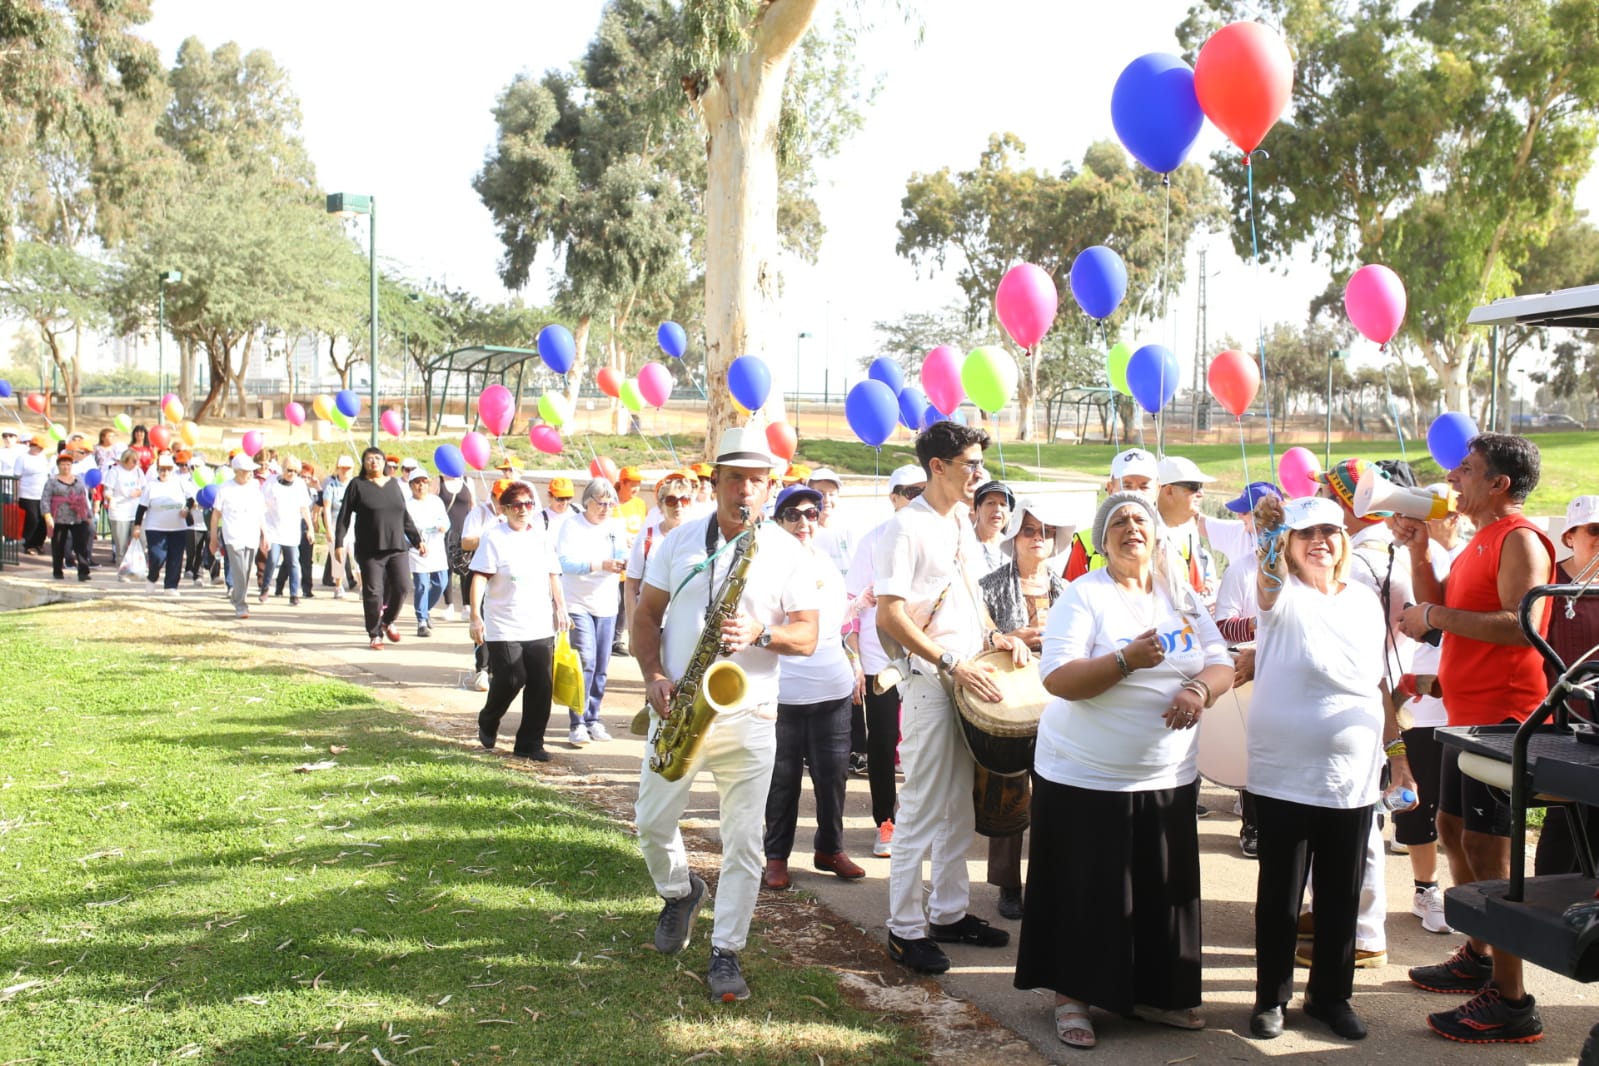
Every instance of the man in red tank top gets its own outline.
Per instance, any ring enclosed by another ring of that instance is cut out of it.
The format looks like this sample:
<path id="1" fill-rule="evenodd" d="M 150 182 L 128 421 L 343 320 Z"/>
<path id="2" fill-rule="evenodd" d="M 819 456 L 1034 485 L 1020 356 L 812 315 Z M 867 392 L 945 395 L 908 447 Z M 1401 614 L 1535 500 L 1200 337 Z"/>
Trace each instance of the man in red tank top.
<path id="1" fill-rule="evenodd" d="M 1457 507 L 1479 530 L 1452 566 L 1447 581 L 1439 582 L 1427 560 L 1425 523 L 1407 520 L 1397 523 L 1394 540 L 1411 548 L 1412 577 L 1417 603 L 1402 615 L 1401 628 L 1417 640 L 1435 628 L 1443 632 L 1439 681 L 1450 725 L 1485 725 L 1524 720 L 1547 693 L 1542 659 L 1521 630 L 1516 612 L 1527 591 L 1551 580 L 1555 558 L 1551 541 L 1522 514 L 1524 500 L 1537 485 L 1540 463 L 1536 447 L 1523 437 L 1482 433 L 1471 442 L 1468 453 L 1447 479 L 1459 495 Z M 1431 1014 L 1427 1024 L 1442 1037 L 1469 1043 L 1529 1043 L 1541 1038 L 1543 1030 L 1534 999 L 1524 989 L 1521 960 L 1473 937 L 1442 964 L 1411 969 L 1410 980 L 1431 992 L 1471 992 L 1475 997 L 1455 1010 Z M 1438 832 L 1456 884 L 1508 878 L 1510 869 L 1509 812 L 1482 783 L 1459 773 L 1457 748 L 1448 747 L 1440 776 Z M 1542 632 L 1547 630 L 1548 615 L 1541 602 L 1532 616 Z"/>

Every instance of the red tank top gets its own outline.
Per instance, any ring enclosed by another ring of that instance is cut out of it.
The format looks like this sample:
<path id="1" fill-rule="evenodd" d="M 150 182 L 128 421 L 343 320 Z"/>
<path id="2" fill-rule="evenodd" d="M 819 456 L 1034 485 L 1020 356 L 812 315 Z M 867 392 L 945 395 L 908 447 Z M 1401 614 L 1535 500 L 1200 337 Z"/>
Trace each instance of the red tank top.
<path id="1" fill-rule="evenodd" d="M 1449 725 L 1493 725 L 1509 719 L 1524 720 L 1547 695 L 1543 658 L 1533 647 L 1492 644 L 1451 633 L 1443 640 L 1439 673 Z M 1496 520 L 1478 532 L 1453 562 L 1445 588 L 1445 606 L 1478 613 L 1503 610 L 1497 585 L 1503 542 L 1515 529 L 1532 529 L 1549 557 L 1553 574 L 1554 550 L 1546 534 L 1520 514 Z M 1546 609 L 1540 629 L 1547 634 L 1550 615 Z"/>

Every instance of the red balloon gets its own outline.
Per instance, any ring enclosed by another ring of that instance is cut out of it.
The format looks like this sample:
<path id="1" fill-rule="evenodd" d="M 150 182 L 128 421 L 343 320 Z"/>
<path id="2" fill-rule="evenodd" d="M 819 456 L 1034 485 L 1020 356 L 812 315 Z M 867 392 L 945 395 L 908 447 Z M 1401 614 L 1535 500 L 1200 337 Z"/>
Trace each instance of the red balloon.
<path id="1" fill-rule="evenodd" d="M 596 373 L 596 382 L 603 394 L 617 399 L 623 378 L 618 371 L 610 367 L 603 367 Z"/>
<path id="2" fill-rule="evenodd" d="M 1240 350 L 1227 350 L 1218 354 L 1211 362 L 1207 375 L 1209 391 L 1236 418 L 1240 418 L 1252 403 L 1259 389 L 1261 382 L 1258 366 L 1250 356 Z"/>
<path id="3" fill-rule="evenodd" d="M 791 461 L 797 449 L 797 433 L 787 422 L 771 422 L 766 428 L 766 437 L 769 448 L 774 455 L 786 461 Z"/>
<path id="4" fill-rule="evenodd" d="M 618 468 L 614 461 L 607 457 L 597 457 L 591 461 L 589 468 L 590 477 L 598 479 L 602 478 L 615 484 L 618 479 Z"/>
<path id="5" fill-rule="evenodd" d="M 1203 113 L 1247 155 L 1255 150 L 1282 113 L 1290 98 L 1293 82 L 1293 60 L 1281 36 L 1257 21 L 1232 23 L 1215 32 L 1201 48 L 1194 66 L 1194 88 Z"/>
<path id="6" fill-rule="evenodd" d="M 147 436 L 150 446 L 158 451 L 170 449 L 171 444 L 171 434 L 166 426 L 158 423 L 148 430 Z"/>
<path id="7" fill-rule="evenodd" d="M 29 393 L 25 399 L 26 406 L 35 413 L 41 414 L 45 413 L 47 406 L 47 402 L 44 396 L 38 393 Z"/>

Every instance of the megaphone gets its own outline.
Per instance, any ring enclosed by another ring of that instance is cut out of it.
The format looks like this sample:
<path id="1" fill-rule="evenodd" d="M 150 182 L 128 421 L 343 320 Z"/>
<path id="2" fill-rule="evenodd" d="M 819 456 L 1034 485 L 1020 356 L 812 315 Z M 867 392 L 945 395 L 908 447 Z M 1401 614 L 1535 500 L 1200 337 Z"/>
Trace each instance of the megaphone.
<path id="1" fill-rule="evenodd" d="M 1396 514 L 1424 521 L 1443 518 L 1453 511 L 1453 493 L 1447 498 L 1441 498 L 1426 490 L 1398 485 L 1389 480 L 1385 473 L 1373 464 L 1368 466 L 1357 483 L 1352 509 L 1359 517 L 1371 517 L 1383 514 Z"/>

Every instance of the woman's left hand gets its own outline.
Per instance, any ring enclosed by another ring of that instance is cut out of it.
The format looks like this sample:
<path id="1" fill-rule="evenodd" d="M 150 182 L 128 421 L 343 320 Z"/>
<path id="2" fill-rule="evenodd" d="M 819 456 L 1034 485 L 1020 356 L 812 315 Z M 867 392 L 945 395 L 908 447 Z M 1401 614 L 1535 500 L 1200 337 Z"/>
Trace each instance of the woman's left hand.
<path id="1" fill-rule="evenodd" d="M 555 627 L 558 632 L 568 632 L 571 627 L 571 621 L 570 616 L 564 608 L 556 608 L 554 612 L 554 623 Z"/>
<path id="2" fill-rule="evenodd" d="M 1008 634 L 997 634 L 993 640 L 993 648 L 1003 650 L 1010 650 L 1014 666 L 1019 668 L 1027 665 L 1031 658 L 1031 652 L 1026 643 Z"/>
<path id="3" fill-rule="evenodd" d="M 1197 725 L 1204 706 L 1201 697 L 1189 689 L 1180 689 L 1172 699 L 1163 717 L 1166 727 L 1174 730 L 1191 728 Z"/>

